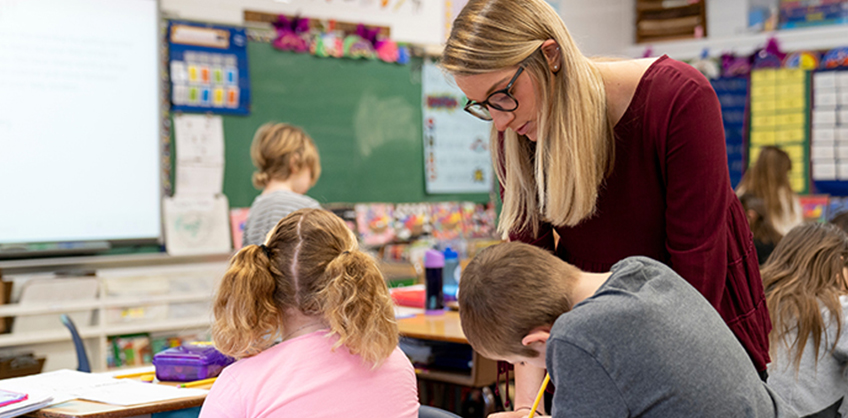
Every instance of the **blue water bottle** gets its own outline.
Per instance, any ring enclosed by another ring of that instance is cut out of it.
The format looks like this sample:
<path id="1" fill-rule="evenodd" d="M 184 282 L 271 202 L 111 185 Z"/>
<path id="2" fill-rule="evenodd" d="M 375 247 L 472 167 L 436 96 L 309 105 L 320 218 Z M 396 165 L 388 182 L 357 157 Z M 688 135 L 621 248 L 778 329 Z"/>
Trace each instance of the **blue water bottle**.
<path id="1" fill-rule="evenodd" d="M 458 279 L 460 275 L 460 269 L 458 257 L 458 253 L 447 247 L 444 252 L 443 285 L 443 290 L 445 301 L 451 301 L 456 300 L 456 298 L 458 287 Z"/>
<path id="2" fill-rule="evenodd" d="M 425 314 L 436 314 L 442 312 L 444 307 L 443 292 L 443 271 L 445 264 L 444 255 L 440 252 L 435 250 L 429 250 L 425 252 L 424 260 L 425 272 Z"/>

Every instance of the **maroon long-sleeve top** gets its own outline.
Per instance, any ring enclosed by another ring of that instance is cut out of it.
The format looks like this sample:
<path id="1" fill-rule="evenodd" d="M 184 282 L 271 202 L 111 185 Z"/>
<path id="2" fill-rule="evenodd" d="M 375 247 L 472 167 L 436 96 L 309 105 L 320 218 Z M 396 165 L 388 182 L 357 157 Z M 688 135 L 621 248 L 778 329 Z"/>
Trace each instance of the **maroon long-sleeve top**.
<path id="1" fill-rule="evenodd" d="M 747 351 L 758 371 L 765 370 L 768 361 L 768 336 L 771 326 L 751 233 L 743 210 L 730 185 L 724 133 L 719 102 L 709 82 L 691 66 L 663 56 L 654 62 L 644 74 L 628 108 L 614 129 L 616 138 L 614 170 L 601 187 L 594 216 L 573 227 L 556 227 L 560 239 L 555 251 L 559 257 L 585 271 L 606 272 L 618 261 L 629 256 L 647 256 L 667 264 L 703 294 L 716 309 Z M 536 239 L 528 231 L 512 234 L 510 238 L 554 250 L 554 237 L 551 224 L 542 224 Z"/>

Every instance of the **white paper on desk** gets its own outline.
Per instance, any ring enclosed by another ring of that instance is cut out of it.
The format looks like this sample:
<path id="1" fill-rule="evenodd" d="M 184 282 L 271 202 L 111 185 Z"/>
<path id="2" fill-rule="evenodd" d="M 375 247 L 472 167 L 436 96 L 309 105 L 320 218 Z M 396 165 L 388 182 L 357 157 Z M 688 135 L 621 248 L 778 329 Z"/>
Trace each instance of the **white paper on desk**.
<path id="1" fill-rule="evenodd" d="M 215 195 L 222 194 L 224 159 L 224 148 L 223 125 L 221 116 L 191 115 L 177 115 L 175 119 L 176 157 L 176 193 L 184 195 L 200 194 L 205 195 Z"/>
<path id="2" fill-rule="evenodd" d="M 44 408 L 51 404 L 55 403 L 52 397 L 41 395 L 28 394 L 28 399 L 1 407 L 0 408 L 0 418 L 9 418 L 18 416 Z"/>
<path id="3" fill-rule="evenodd" d="M 105 376 L 69 370 L 59 370 L 40 374 L 16 378 L 0 380 L 0 389 L 4 389 L 41 397 L 50 397 L 54 399 L 47 405 L 59 404 L 79 397 L 74 393 L 82 388 L 86 388 L 115 379 Z"/>
<path id="4" fill-rule="evenodd" d="M 112 379 L 113 381 L 78 392 L 78 398 L 93 401 L 124 406 L 140 404 L 205 395 L 209 391 L 202 389 L 176 388 L 176 387 L 145 383 L 134 380 L 122 379 Z"/>

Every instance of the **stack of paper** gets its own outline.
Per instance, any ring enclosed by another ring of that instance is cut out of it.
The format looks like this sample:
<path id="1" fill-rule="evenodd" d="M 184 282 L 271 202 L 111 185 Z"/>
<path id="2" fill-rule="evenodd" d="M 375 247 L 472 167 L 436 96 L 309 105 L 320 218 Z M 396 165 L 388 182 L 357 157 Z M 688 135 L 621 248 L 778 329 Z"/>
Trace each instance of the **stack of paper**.
<path id="1" fill-rule="evenodd" d="M 49 396 L 45 395 L 28 394 L 28 398 L 25 400 L 0 407 L 0 418 L 9 418 L 19 416 L 45 407 L 49 405 L 53 402 L 53 398 Z"/>
<path id="2" fill-rule="evenodd" d="M 201 389 L 186 389 L 148 383 L 127 379 L 116 379 L 106 375 L 92 374 L 68 370 L 61 370 L 41 374 L 4 380 L 0 380 L 0 388 L 28 394 L 33 403 L 33 409 L 10 416 L 14 416 L 51 405 L 62 403 L 74 399 L 80 399 L 125 406 L 205 395 L 208 391 Z M 0 410 L 0 418 L 6 418 L 4 406 Z M 20 402 L 9 407 L 25 403 Z"/>

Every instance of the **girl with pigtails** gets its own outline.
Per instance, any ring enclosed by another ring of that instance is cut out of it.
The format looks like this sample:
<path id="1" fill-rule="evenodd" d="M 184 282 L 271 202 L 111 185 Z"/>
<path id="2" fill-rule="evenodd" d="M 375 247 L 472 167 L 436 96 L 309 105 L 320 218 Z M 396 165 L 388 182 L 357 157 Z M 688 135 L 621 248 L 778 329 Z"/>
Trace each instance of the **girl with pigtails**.
<path id="1" fill-rule="evenodd" d="M 355 236 L 337 216 L 321 209 L 301 209 L 281 220 L 269 234 L 264 244 L 246 246 L 235 255 L 217 290 L 214 303 L 213 339 L 218 350 L 239 360 L 224 370 L 211 389 L 200 414 L 201 418 L 220 417 L 340 417 L 417 417 L 419 404 L 413 367 L 398 347 L 398 333 L 391 300 L 383 278 L 374 260 L 359 250 Z"/>

